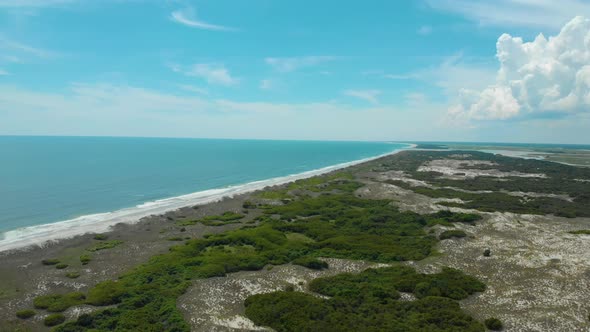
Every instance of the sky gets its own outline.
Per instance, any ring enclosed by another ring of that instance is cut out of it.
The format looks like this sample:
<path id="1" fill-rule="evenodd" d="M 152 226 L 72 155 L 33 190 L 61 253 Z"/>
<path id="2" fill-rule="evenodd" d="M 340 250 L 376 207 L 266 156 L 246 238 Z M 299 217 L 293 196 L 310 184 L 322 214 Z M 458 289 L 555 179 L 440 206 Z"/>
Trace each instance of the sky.
<path id="1" fill-rule="evenodd" d="M 0 0 L 0 135 L 56 135 L 340 140 L 452 141 L 564 143 L 590 144 L 590 0 L 403 0 L 325 1 L 239 0 Z"/>

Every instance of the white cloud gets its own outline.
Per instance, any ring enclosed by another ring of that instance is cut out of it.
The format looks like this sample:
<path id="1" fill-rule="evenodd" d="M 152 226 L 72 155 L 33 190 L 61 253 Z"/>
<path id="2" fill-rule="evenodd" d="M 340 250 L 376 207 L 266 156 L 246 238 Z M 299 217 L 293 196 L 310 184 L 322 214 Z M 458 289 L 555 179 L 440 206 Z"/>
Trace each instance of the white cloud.
<path id="1" fill-rule="evenodd" d="M 180 85 L 179 87 L 184 90 L 187 91 L 192 92 L 203 95 L 209 95 L 209 91 L 206 89 L 198 87 L 191 85 Z"/>
<path id="2" fill-rule="evenodd" d="M 260 89 L 265 90 L 269 90 L 273 88 L 274 87 L 274 83 L 272 80 L 268 79 L 264 79 L 260 81 L 260 86 L 259 84 Z"/>
<path id="3" fill-rule="evenodd" d="M 35 8 L 56 6 L 60 5 L 64 5 L 72 3 L 80 2 L 80 0 L 0 0 L 0 8 Z"/>
<path id="4" fill-rule="evenodd" d="M 583 15 L 590 16 L 590 3 L 586 0 L 499 0 L 492 1 L 483 0 L 425 0 L 433 8 L 459 14 L 482 25 L 519 26 L 530 28 L 531 26 L 558 29 L 565 23 L 573 17 L 577 15 Z"/>
<path id="5" fill-rule="evenodd" d="M 272 66 L 276 71 L 283 72 L 292 72 L 302 68 L 315 66 L 321 63 L 331 61 L 336 58 L 332 56 L 304 56 L 302 57 L 285 57 L 281 58 L 273 57 L 266 58 L 265 61 L 268 65 Z"/>
<path id="6" fill-rule="evenodd" d="M 191 27 L 200 29 L 218 31 L 235 31 L 236 29 L 230 27 L 208 23 L 197 19 L 192 8 L 188 8 L 186 9 L 173 11 L 171 14 L 171 19 L 175 22 Z"/>
<path id="7" fill-rule="evenodd" d="M 458 104 L 449 111 L 450 116 L 456 118 L 460 117 L 477 120 L 513 118 L 519 116 L 552 116 L 587 112 L 590 108 L 590 20 L 582 17 L 576 17 L 564 26 L 558 35 L 546 39 L 541 33 L 533 42 L 524 42 L 521 38 L 503 34 L 497 41 L 497 56 L 500 66 L 495 83 L 481 90 L 477 90 L 470 87 L 461 91 Z"/>
<path id="8" fill-rule="evenodd" d="M 416 79 L 433 84 L 443 89 L 447 95 L 454 95 L 467 86 L 473 89 L 482 88 L 493 82 L 495 74 L 495 70 L 485 63 L 469 61 L 461 54 L 456 54 L 445 59 L 441 64 L 434 67 L 423 69 L 410 74 Z"/>
<path id="9" fill-rule="evenodd" d="M 432 33 L 433 29 L 432 27 L 428 25 L 423 25 L 425 26 L 421 26 L 417 31 L 418 34 L 423 35 L 430 35 Z"/>
<path id="10" fill-rule="evenodd" d="M 409 139 L 418 132 L 408 124 L 415 121 L 405 117 L 400 121 L 398 115 L 404 110 L 391 106 L 354 107 L 336 102 L 281 103 L 252 101 L 248 102 L 168 93 L 140 87 L 106 84 L 74 84 L 57 92 L 43 92 L 12 86 L 0 85 L 0 112 L 3 116 L 0 122 L 0 133 L 16 135 L 81 135 L 199 137 L 296 139 L 343 139 L 376 140 Z M 441 111 L 437 109 L 429 114 L 435 114 Z M 420 117 L 428 115 L 415 114 Z"/>
<path id="11" fill-rule="evenodd" d="M 377 97 L 381 94 L 381 90 L 347 90 L 342 93 L 345 94 L 345 95 L 361 99 L 369 102 L 373 104 L 378 104 L 378 100 Z"/>
<path id="12" fill-rule="evenodd" d="M 34 56 L 40 58 L 50 58 L 55 57 L 60 55 L 56 52 L 51 51 L 35 47 L 19 42 L 6 38 L 0 34 L 0 50 L 1 50 L 7 53 L 15 53 L 29 55 Z M 20 58 L 12 54 L 6 54 L 1 57 L 5 60 L 11 62 L 21 62 Z"/>
<path id="13" fill-rule="evenodd" d="M 9 75 L 9 73 L 1 68 L 0 69 L 0 76 L 4 76 Z"/>
<path id="14" fill-rule="evenodd" d="M 405 99 L 407 104 L 415 106 L 416 105 L 423 105 L 429 102 L 429 100 L 428 96 L 423 93 L 417 92 L 413 92 L 405 95 Z"/>
<path id="15" fill-rule="evenodd" d="M 202 63 L 203 64 L 195 64 L 191 66 L 185 67 L 175 64 L 168 65 L 172 70 L 176 72 L 182 73 L 187 76 L 203 78 L 205 80 L 210 84 L 229 86 L 235 85 L 239 83 L 239 79 L 232 76 L 228 70 L 223 65 Z"/>

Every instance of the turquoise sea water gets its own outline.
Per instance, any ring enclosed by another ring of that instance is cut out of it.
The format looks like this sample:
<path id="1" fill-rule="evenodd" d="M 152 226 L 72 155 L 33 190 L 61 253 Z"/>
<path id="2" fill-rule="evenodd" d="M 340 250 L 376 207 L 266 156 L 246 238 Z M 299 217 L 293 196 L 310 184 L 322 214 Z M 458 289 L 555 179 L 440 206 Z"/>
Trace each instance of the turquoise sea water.
<path id="1" fill-rule="evenodd" d="M 144 203 L 216 188 L 222 188 L 319 169 L 328 166 L 381 155 L 408 145 L 383 142 L 338 142 L 188 139 L 82 137 L 0 137 L 0 233 L 24 227 L 45 224 L 132 207 L 151 206 Z"/>

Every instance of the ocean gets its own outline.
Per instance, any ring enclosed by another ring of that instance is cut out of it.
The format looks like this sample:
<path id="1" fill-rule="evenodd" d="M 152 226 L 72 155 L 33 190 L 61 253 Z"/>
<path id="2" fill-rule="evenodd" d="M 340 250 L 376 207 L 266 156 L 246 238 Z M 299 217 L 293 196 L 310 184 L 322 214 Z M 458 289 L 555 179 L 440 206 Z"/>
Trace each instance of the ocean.
<path id="1" fill-rule="evenodd" d="M 222 197 L 317 174 L 408 147 L 409 144 L 385 142 L 297 141 L 149 138 L 93 137 L 24 137 L 2 136 L 0 140 L 0 251 L 88 232 L 100 232 L 119 222 L 134 222 L 147 215 L 155 214 L 185 206 L 218 200 Z"/>

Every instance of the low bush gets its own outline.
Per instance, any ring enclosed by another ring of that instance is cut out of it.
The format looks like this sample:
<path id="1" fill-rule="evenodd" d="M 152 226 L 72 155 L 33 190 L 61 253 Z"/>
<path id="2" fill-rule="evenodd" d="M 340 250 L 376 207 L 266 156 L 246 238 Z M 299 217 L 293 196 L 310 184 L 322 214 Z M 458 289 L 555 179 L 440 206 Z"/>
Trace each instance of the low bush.
<path id="1" fill-rule="evenodd" d="M 64 263 L 60 263 L 56 265 L 55 264 L 56 269 L 64 269 L 68 267 L 69 265 Z"/>
<path id="2" fill-rule="evenodd" d="M 328 263 L 318 260 L 318 259 L 307 256 L 293 260 L 293 264 L 303 266 L 311 269 L 318 270 L 327 269 L 328 267 Z"/>
<path id="3" fill-rule="evenodd" d="M 92 237 L 96 240 L 101 240 L 101 241 L 109 239 L 107 238 L 109 237 L 105 234 L 97 234 Z"/>
<path id="4" fill-rule="evenodd" d="M 107 249 L 110 249 L 122 244 L 123 242 L 124 241 L 116 240 L 111 240 L 109 241 L 104 241 L 100 242 L 93 246 L 86 249 L 87 251 L 94 252 Z"/>
<path id="5" fill-rule="evenodd" d="M 43 261 L 42 259 L 42 264 L 45 265 L 55 265 L 61 262 L 60 261 L 59 259 L 44 259 Z"/>
<path id="6" fill-rule="evenodd" d="M 243 208 L 246 209 L 252 209 L 256 208 L 256 204 L 255 204 L 250 201 L 245 201 L 242 205 Z"/>
<path id="7" fill-rule="evenodd" d="M 486 319 L 484 323 L 486 327 L 490 330 L 495 331 L 501 331 L 503 328 L 503 323 L 498 319 L 494 317 Z"/>
<path id="8" fill-rule="evenodd" d="M 291 290 L 251 296 L 245 300 L 246 316 L 258 325 L 270 327 L 277 331 L 447 331 L 462 331 L 479 332 L 484 330 L 483 325 L 464 313 L 457 301 L 485 288 L 482 283 L 453 269 L 444 269 L 442 273 L 431 275 L 418 274 L 413 268 L 401 266 L 381 269 L 370 269 L 358 274 L 342 274 L 331 277 L 317 279 L 311 282 L 310 290 L 331 298 L 319 298 L 315 296 Z M 399 301 L 399 291 L 412 292 L 419 299 L 414 301 Z M 422 288 L 430 290 L 422 294 Z M 438 294 L 433 297 L 430 293 Z"/>
<path id="9" fill-rule="evenodd" d="M 568 233 L 576 235 L 590 235 L 590 230 L 575 230 L 577 231 L 572 231 L 568 232 Z"/>
<path id="10" fill-rule="evenodd" d="M 16 312 L 16 316 L 21 319 L 27 319 L 32 317 L 36 315 L 36 312 L 33 310 L 28 309 L 24 310 L 21 310 Z"/>
<path id="11" fill-rule="evenodd" d="M 98 284 L 88 292 L 88 297 L 86 303 L 97 306 L 101 306 L 110 305 L 118 303 L 125 292 L 120 282 L 111 281 L 105 281 Z"/>
<path id="12" fill-rule="evenodd" d="M 44 320 L 44 324 L 49 327 L 55 326 L 61 324 L 66 320 L 64 315 L 62 314 L 49 314 Z"/>
<path id="13" fill-rule="evenodd" d="M 200 219 L 192 220 L 187 220 L 181 221 L 177 223 L 179 226 L 183 226 L 194 225 L 198 223 L 202 223 L 203 225 L 210 226 L 220 226 L 233 223 L 238 223 L 241 218 L 242 220 L 245 216 L 244 215 L 229 211 L 228 211 L 220 215 L 214 215 L 205 217 Z"/>
<path id="14" fill-rule="evenodd" d="M 40 309 L 45 309 L 50 312 L 62 312 L 72 306 L 82 304 L 86 298 L 84 294 L 80 292 L 71 292 L 73 293 L 61 294 L 55 294 L 47 295 L 36 297 L 33 301 L 35 308 Z"/>
<path id="15" fill-rule="evenodd" d="M 80 260 L 82 264 L 82 265 L 86 265 L 92 260 L 91 256 L 87 254 L 84 254 L 80 256 Z"/>
<path id="16" fill-rule="evenodd" d="M 463 238 L 467 236 L 467 235 L 464 231 L 458 230 L 448 230 L 443 232 L 439 235 L 439 239 L 442 240 L 454 238 Z"/>
<path id="17" fill-rule="evenodd" d="M 74 279 L 79 277 L 80 275 L 80 273 L 76 271 L 72 271 L 74 272 L 69 272 L 65 275 L 67 278 Z"/>

